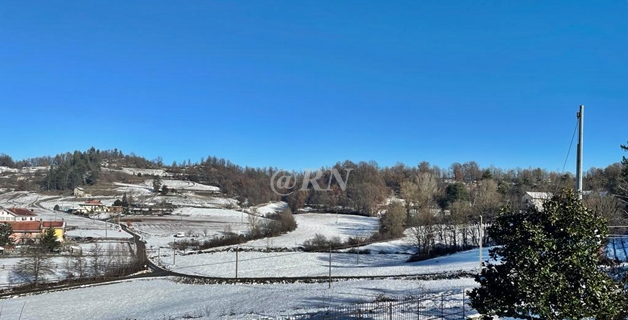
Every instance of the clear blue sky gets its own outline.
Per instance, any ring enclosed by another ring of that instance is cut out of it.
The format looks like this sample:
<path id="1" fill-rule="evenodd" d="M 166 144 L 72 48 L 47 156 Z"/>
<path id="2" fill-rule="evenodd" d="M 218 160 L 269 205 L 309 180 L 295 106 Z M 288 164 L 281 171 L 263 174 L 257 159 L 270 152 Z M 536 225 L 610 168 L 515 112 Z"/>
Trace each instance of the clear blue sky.
<path id="1" fill-rule="evenodd" d="M 482 167 L 494 165 L 503 169 L 537 167 L 561 171 L 568 150 L 579 104 L 585 104 L 585 168 L 606 166 L 620 160 L 624 154 L 618 146 L 628 140 L 628 1 L 181 1 L 145 1 L 5 1 L 0 4 L 0 111 L 3 135 L 0 151 L 18 159 L 91 148 L 120 150 L 153 159 L 160 155 L 166 163 L 215 155 L 245 166 L 271 166 L 298 170 L 331 165 L 340 160 L 375 161 L 384 167 L 400 162 L 413 166 L 424 160 L 447 168 L 453 162 L 475 161 Z M 572 172 L 575 165 L 575 145 L 566 168 Z"/>

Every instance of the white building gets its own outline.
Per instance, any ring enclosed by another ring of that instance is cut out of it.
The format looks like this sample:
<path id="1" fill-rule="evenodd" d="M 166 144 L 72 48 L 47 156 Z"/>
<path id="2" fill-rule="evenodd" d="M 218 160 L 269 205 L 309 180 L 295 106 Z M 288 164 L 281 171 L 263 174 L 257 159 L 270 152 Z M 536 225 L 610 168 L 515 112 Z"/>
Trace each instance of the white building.
<path id="1" fill-rule="evenodd" d="M 543 210 L 543 206 L 544 202 L 550 199 L 554 195 L 549 192 L 526 192 L 522 197 L 522 209 L 526 209 L 533 206 L 539 211 Z"/>
<path id="2" fill-rule="evenodd" d="M 0 221 L 32 221 L 36 220 L 37 215 L 35 214 L 33 210 L 26 209 L 22 208 L 6 208 L 0 207 Z"/>

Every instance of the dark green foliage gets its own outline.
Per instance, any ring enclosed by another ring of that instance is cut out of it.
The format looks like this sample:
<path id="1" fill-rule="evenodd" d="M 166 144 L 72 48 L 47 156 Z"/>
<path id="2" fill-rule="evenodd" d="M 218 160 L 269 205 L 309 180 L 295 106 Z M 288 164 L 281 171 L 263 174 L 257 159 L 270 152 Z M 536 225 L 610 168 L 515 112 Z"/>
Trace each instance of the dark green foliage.
<path id="1" fill-rule="evenodd" d="M 0 246 L 5 246 L 11 243 L 12 243 L 10 237 L 13 233 L 11 224 L 5 223 L 1 223 L 0 226 Z"/>
<path id="2" fill-rule="evenodd" d="M 156 175 L 157 176 L 154 176 L 152 184 L 153 186 L 153 190 L 155 193 L 159 192 L 162 185 L 162 181 L 160 176 Z"/>
<path id="3" fill-rule="evenodd" d="M 584 206 L 571 191 L 563 191 L 545 203 L 543 210 L 539 212 L 533 207 L 523 212 L 513 212 L 508 208 L 504 208 L 488 230 L 489 236 L 502 246 L 490 250 L 491 259 L 502 259 L 495 263 L 486 262 L 482 271 L 475 279 L 481 286 L 471 292 L 472 307 L 482 314 L 531 319 L 581 319 L 585 318 L 614 319 L 620 315 L 620 310 L 626 301 L 619 285 L 603 270 L 601 257 L 607 233 L 606 221 Z"/>
<path id="4" fill-rule="evenodd" d="M 0 155 L 0 166 L 5 166 L 10 168 L 14 168 L 16 165 L 14 161 L 11 156 L 10 156 L 3 153 L 1 154 Z"/>
<path id="5" fill-rule="evenodd" d="M 445 194 L 443 199 L 441 202 L 441 207 L 445 208 L 449 208 L 450 205 L 457 201 L 464 201 L 469 200 L 469 194 L 464 183 L 459 183 L 449 184 L 445 189 Z"/>
<path id="6" fill-rule="evenodd" d="M 100 160 L 101 162 L 100 151 L 93 148 L 85 152 L 76 151 L 73 153 L 59 154 L 50 160 L 50 168 L 47 175 L 42 182 L 42 188 L 49 190 L 68 190 L 83 185 L 92 185 L 96 183 L 100 175 Z"/>
<path id="7" fill-rule="evenodd" d="M 53 227 L 49 227 L 47 228 L 46 228 L 40 240 L 40 245 L 42 249 L 45 252 L 51 252 L 60 247 L 60 242 L 59 242 L 55 233 L 55 229 Z"/>

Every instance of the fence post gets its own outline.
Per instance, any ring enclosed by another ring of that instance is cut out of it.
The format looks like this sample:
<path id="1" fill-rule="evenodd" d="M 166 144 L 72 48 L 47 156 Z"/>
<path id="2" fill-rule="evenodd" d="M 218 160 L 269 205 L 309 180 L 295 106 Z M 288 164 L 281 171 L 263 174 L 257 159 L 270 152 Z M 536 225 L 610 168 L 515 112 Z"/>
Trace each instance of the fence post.
<path id="1" fill-rule="evenodd" d="M 238 248 L 236 248 L 236 255 L 235 272 L 235 279 L 238 279 L 238 275 L 239 259 Z"/>
<path id="2" fill-rule="evenodd" d="M 392 309 L 392 303 L 393 302 L 389 303 L 389 320 L 392 320 L 392 314 L 393 316 Z"/>
<path id="3" fill-rule="evenodd" d="M 462 294 L 462 314 L 464 320 L 465 317 L 465 289 L 463 289 Z"/>
<path id="4" fill-rule="evenodd" d="M 441 295 L 441 318 L 444 319 L 444 293 L 445 295 L 444 291 Z"/>

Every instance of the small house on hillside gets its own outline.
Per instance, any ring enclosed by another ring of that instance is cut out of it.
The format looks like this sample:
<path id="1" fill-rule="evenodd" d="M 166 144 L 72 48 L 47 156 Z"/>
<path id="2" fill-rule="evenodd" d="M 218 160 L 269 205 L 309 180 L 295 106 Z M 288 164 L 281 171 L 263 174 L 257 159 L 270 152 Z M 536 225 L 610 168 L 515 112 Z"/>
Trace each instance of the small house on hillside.
<path id="1" fill-rule="evenodd" d="M 73 195 L 76 197 L 84 197 L 85 191 L 84 193 L 84 189 L 80 187 L 76 187 L 75 189 L 74 187 Z"/>
<path id="2" fill-rule="evenodd" d="M 32 209 L 18 208 L 12 207 L 14 208 L 4 208 L 0 207 L 0 221 L 31 221 L 35 220 L 37 216 Z"/>
<path id="3" fill-rule="evenodd" d="M 77 212 L 86 214 L 87 213 L 109 212 L 109 208 L 105 205 L 99 200 L 90 200 L 79 205 L 80 207 L 77 211 Z"/>
<path id="4" fill-rule="evenodd" d="M 554 195 L 549 192 L 526 192 L 522 197 L 522 209 L 526 209 L 531 207 L 535 207 L 539 211 L 543 210 L 543 206 L 544 202 L 550 199 Z"/>

